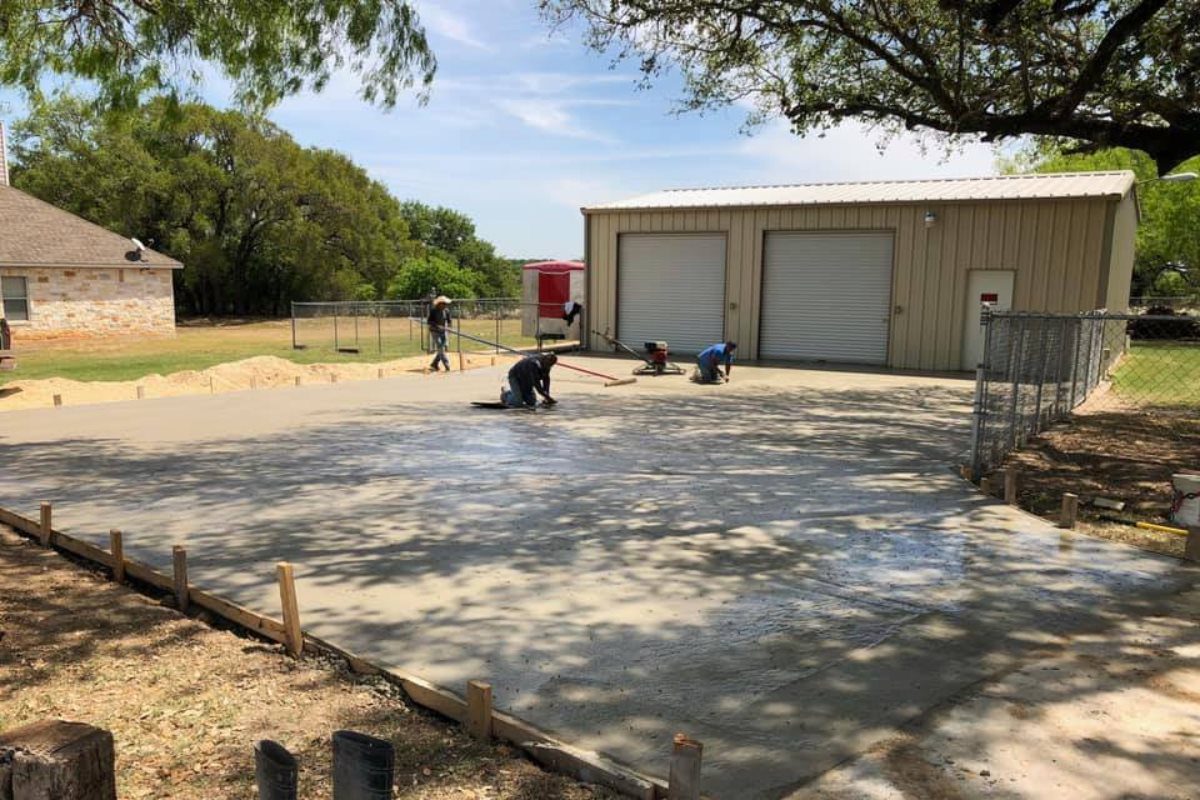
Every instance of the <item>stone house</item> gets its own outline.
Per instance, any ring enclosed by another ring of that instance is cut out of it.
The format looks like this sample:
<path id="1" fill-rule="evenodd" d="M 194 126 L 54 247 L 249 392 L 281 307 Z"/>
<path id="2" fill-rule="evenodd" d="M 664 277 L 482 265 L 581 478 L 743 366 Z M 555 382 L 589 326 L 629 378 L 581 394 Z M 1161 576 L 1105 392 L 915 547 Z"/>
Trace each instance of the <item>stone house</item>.
<path id="1" fill-rule="evenodd" d="M 128 334 L 174 334 L 175 321 L 172 273 L 184 265 L 155 251 L 138 247 L 133 241 L 37 199 L 8 185 L 7 171 L 0 155 L 0 318 L 6 319 L 16 342 L 47 338 Z M 0 154 L 4 152 L 0 132 Z"/>

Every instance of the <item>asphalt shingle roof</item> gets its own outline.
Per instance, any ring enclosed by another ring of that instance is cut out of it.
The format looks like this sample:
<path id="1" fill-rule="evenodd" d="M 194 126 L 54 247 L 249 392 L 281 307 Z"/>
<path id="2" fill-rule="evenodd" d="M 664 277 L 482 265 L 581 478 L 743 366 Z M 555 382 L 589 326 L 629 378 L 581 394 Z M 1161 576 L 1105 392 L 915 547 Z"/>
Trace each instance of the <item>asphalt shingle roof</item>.
<path id="1" fill-rule="evenodd" d="M 182 263 L 147 248 L 137 260 L 135 248 L 130 239 L 89 222 L 78 216 L 58 208 L 10 186 L 0 184 L 0 267 L 147 268 L 182 269 Z"/>

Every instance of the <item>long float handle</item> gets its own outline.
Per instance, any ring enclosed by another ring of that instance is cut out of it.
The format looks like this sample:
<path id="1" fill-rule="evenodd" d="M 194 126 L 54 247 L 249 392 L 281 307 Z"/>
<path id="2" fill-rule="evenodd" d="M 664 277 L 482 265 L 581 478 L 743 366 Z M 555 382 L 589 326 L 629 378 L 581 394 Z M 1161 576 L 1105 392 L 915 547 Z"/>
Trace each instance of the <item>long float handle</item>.
<path id="1" fill-rule="evenodd" d="M 448 327 L 447 330 L 458 336 L 483 344 L 501 349 L 517 355 L 524 356 L 529 355 L 529 353 L 478 337 Z M 625 380 L 625 382 L 633 382 L 569 364 L 560 359 L 556 364 L 562 367 L 609 381 Z M 427 324 L 426 320 L 413 319 L 421 324 Z"/>

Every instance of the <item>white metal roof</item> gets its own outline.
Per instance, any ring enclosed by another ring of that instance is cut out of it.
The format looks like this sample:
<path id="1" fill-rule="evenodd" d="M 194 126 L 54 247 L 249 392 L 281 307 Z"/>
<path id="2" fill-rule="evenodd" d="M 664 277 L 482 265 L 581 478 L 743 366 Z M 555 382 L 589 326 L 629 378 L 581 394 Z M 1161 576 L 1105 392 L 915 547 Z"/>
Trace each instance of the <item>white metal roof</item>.
<path id="1" fill-rule="evenodd" d="M 1084 197 L 1123 197 L 1135 185 L 1135 174 L 1130 171 L 1087 172 L 1007 175 L 951 179 L 855 182 L 713 188 L 673 189 L 641 195 L 619 201 L 584 207 L 584 212 L 635 209 L 662 209 L 843 204 L 949 202 L 958 201 L 1073 198 Z"/>

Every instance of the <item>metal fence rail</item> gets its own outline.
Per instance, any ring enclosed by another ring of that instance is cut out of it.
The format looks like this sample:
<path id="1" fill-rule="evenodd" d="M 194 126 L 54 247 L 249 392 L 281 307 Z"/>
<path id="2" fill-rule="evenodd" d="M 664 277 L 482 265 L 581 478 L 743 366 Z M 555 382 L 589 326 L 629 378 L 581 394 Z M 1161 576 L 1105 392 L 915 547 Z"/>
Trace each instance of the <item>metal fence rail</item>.
<path id="1" fill-rule="evenodd" d="M 1063 315 L 1011 312 L 984 313 L 984 360 L 977 370 L 971 464 L 975 479 L 1000 465 L 1005 456 L 1052 423 L 1066 419 L 1072 412 L 1097 411 L 1172 415 L 1200 413 L 1200 315 L 1164 315 L 1091 313 Z"/>
<path id="2" fill-rule="evenodd" d="M 347 354 L 367 354 L 397 357 L 429 351 L 428 333 L 421 323 L 429 314 L 429 300 L 410 301 L 372 301 L 294 302 L 290 305 L 293 349 L 316 350 Z M 485 299 L 454 299 L 451 304 L 452 325 L 481 338 L 511 346 L 529 346 L 550 335 L 551 324 L 544 321 L 538 312 L 539 306 L 511 298 L 489 298 Z"/>

